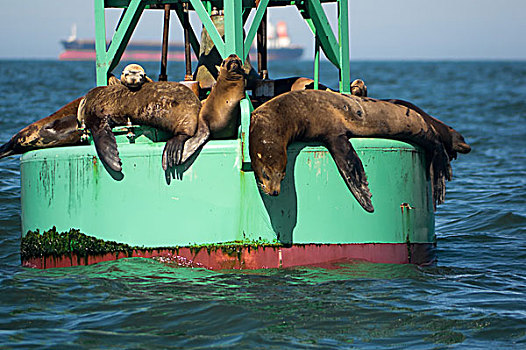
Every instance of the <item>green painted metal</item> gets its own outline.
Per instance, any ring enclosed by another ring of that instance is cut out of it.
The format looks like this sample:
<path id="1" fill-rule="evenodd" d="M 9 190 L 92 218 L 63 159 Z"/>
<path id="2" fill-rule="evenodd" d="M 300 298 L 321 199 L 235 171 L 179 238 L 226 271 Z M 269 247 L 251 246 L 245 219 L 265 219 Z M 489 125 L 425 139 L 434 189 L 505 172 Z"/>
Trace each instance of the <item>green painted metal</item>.
<path id="1" fill-rule="evenodd" d="M 96 0 L 95 14 L 96 20 L 96 34 L 97 74 L 97 85 L 107 85 L 108 73 L 112 71 L 117 65 L 125 49 L 145 7 L 145 3 L 140 0 L 131 0 L 129 5 L 122 17 L 117 29 L 114 34 L 110 45 L 106 52 L 105 39 L 104 8 L 101 15 L 100 4 L 101 0 Z"/>
<path id="2" fill-rule="evenodd" d="M 244 43 L 244 47 L 249 48 L 254 40 L 257 30 L 266 11 L 269 0 L 262 0 L 259 4 L 257 10 L 245 39 Z M 246 60 L 250 49 L 246 49 L 244 55 L 243 60 Z"/>
<path id="3" fill-rule="evenodd" d="M 250 101 L 250 97 L 246 93 L 246 98 L 240 101 L 241 115 L 240 137 L 242 144 L 242 155 L 243 169 L 250 169 L 251 165 L 250 166 L 249 142 L 250 113 L 254 110 L 252 103 Z"/>
<path id="4" fill-rule="evenodd" d="M 351 93 L 350 84 L 351 84 L 350 77 L 350 64 L 349 41 L 349 13 L 348 0 L 338 0 L 338 25 L 339 45 L 340 67 L 339 71 L 340 75 L 340 92 L 345 93 Z"/>
<path id="5" fill-rule="evenodd" d="M 124 177 L 120 179 L 112 177 L 97 158 L 94 146 L 81 146 L 39 150 L 26 153 L 21 158 L 22 204 L 22 227 L 24 235 L 28 230 L 45 230 L 55 226 L 60 231 L 76 228 L 87 234 L 106 240 L 148 247 L 163 247 L 236 241 L 296 243 L 376 243 L 434 242 L 434 223 L 429 182 L 426 178 L 424 153 L 413 146 L 399 141 L 377 139 L 353 139 L 352 142 L 365 167 L 375 207 L 375 213 L 366 213 L 347 189 L 330 155 L 323 146 L 296 144 L 290 145 L 287 173 L 282 185 L 282 193 L 277 197 L 264 196 L 258 189 L 253 172 L 242 170 L 242 146 L 239 139 L 209 142 L 192 164 L 179 167 L 168 178 L 161 167 L 161 158 L 164 142 L 153 142 L 154 136 L 139 136 L 132 145 L 123 134 L 117 136 Z M 413 209 L 401 210 L 405 202 Z"/>
<path id="6" fill-rule="evenodd" d="M 99 87 L 107 84 L 107 76 L 108 70 L 106 58 L 106 37 L 105 15 L 104 0 L 94 0 L 95 32 L 95 38 L 96 60 L 96 83 Z"/>
<path id="7" fill-rule="evenodd" d="M 316 30 L 314 34 L 319 38 L 321 46 L 326 56 L 336 67 L 340 67 L 341 64 L 339 54 L 339 45 L 330 26 L 329 22 L 319 0 L 306 0 L 306 7 L 307 11 L 302 13 L 312 20 Z"/>
<path id="8" fill-rule="evenodd" d="M 320 62 L 320 46 L 318 37 L 316 35 L 315 40 L 314 61 L 314 90 L 318 90 L 319 86 L 319 82 Z"/>
<path id="9" fill-rule="evenodd" d="M 225 39 L 225 50 L 223 58 L 225 58 L 231 54 L 235 54 L 239 57 L 245 57 L 244 52 L 243 27 L 242 4 L 240 0 L 224 0 L 224 17 Z"/>

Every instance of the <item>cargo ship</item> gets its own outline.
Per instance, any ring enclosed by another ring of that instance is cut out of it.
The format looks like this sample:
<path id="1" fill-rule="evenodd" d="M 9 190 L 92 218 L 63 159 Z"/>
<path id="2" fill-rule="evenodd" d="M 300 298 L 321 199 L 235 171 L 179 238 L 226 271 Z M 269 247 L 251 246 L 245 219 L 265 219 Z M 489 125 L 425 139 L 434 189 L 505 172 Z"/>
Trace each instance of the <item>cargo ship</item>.
<path id="1" fill-rule="evenodd" d="M 268 28 L 267 59 L 273 61 L 300 59 L 304 51 L 303 47 L 296 44 L 292 44 L 287 32 L 287 24 L 281 20 L 274 26 L 269 22 Z M 59 60 L 70 61 L 96 61 L 95 40 L 91 39 L 77 39 L 76 25 L 73 24 L 71 34 L 66 40 L 61 41 L 64 51 L 60 53 Z M 161 42 L 151 41 L 131 41 L 128 45 L 120 61 L 160 61 L 161 58 L 162 46 Z M 167 59 L 170 61 L 185 61 L 184 51 L 185 47 L 183 42 L 171 42 L 168 46 L 168 52 Z M 249 53 L 251 60 L 256 60 L 256 48 L 252 46 Z M 196 56 L 192 54 L 192 60 L 197 60 Z M 111 43 L 108 40 L 107 49 Z"/>

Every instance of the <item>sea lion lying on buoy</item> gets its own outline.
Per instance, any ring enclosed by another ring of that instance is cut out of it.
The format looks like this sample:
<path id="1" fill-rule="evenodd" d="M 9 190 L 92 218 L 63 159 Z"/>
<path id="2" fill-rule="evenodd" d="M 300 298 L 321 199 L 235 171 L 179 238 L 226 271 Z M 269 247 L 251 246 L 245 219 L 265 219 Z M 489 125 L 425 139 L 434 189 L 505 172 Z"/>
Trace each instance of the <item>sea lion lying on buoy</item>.
<path id="1" fill-rule="evenodd" d="M 52 114 L 33 123 L 21 130 L 16 134 L 6 143 L 0 147 L 0 159 L 10 155 L 21 154 L 31 150 L 63 146 L 70 146 L 82 144 L 82 131 L 78 129 L 77 114 L 79 105 L 83 97 L 79 97 L 65 105 Z M 144 70 L 140 65 L 128 65 L 124 70 L 120 80 L 110 73 L 108 79 L 108 85 L 119 85 L 123 84 L 137 87 L 139 80 L 141 85 L 145 82 L 151 82 L 152 80 L 144 74 Z M 132 72 L 124 73 L 128 70 Z"/>
<path id="2" fill-rule="evenodd" d="M 199 114 L 198 127 L 196 134 L 186 142 L 182 158 L 181 163 L 185 162 L 198 149 L 211 138 L 216 139 L 221 139 L 235 137 L 237 132 L 239 122 L 240 112 L 239 102 L 245 97 L 245 73 L 241 59 L 237 55 L 233 54 L 224 60 L 221 64 L 217 80 L 208 97 L 203 103 Z"/>
<path id="3" fill-rule="evenodd" d="M 320 141 L 326 146 L 333 158 L 347 186 L 364 209 L 369 212 L 374 211 L 366 177 L 361 161 L 349 141 L 350 137 L 382 137 L 412 142 L 424 148 L 430 160 L 430 172 L 435 205 L 443 202 L 445 191 L 445 179 L 450 173 L 450 165 L 448 155 L 440 136 L 432 126 L 417 112 L 389 102 L 324 91 L 306 90 L 286 93 L 263 104 L 252 112 L 249 140 L 249 148 L 253 170 L 263 192 L 270 195 L 278 195 L 280 191 L 280 184 L 285 175 L 287 159 L 287 146 L 294 141 Z"/>
<path id="4" fill-rule="evenodd" d="M 431 124 L 440 135 L 447 152 L 450 160 L 456 159 L 457 153 L 461 153 L 465 154 L 470 152 L 471 148 L 465 141 L 464 137 L 457 131 L 436 118 L 433 117 L 424 111 L 419 107 L 408 101 L 397 99 L 382 99 L 380 100 L 403 106 L 413 110 L 420 114 L 429 124 Z M 351 94 L 355 96 L 367 97 L 367 87 L 362 79 L 356 79 L 351 84 Z"/>
<path id="5" fill-rule="evenodd" d="M 67 104 L 52 114 L 29 125 L 21 130 L 16 134 L 6 143 L 0 147 L 0 158 L 16 154 L 21 154 L 31 150 L 68 145 L 80 144 L 82 132 L 77 127 L 77 110 L 82 97 L 80 97 Z"/>
<path id="6" fill-rule="evenodd" d="M 273 88 L 274 92 L 274 97 L 290 91 L 310 90 L 314 90 L 314 80 L 309 78 L 301 77 L 291 77 L 289 78 L 283 78 L 274 80 L 274 84 Z M 351 94 L 357 96 L 367 96 L 367 88 L 364 82 L 360 79 L 355 79 L 351 84 Z M 339 92 L 321 83 L 318 83 L 318 90 L 323 90 L 335 92 Z"/>
<path id="7" fill-rule="evenodd" d="M 173 137 L 166 142 L 162 158 L 162 166 L 164 170 L 180 163 L 185 142 L 195 134 L 201 103 L 193 91 L 181 83 L 164 81 L 145 84 L 138 90 L 131 90 L 123 85 L 117 85 L 105 87 L 97 87 L 89 91 L 79 106 L 78 115 L 79 123 L 91 131 L 97 152 L 101 160 L 113 170 L 119 173 L 122 169 L 115 137 L 112 132 L 112 126 L 124 125 L 129 121 L 138 124 L 148 125 L 171 133 Z"/>
<path id="8" fill-rule="evenodd" d="M 440 135 L 450 160 L 457 158 L 457 153 L 466 154 L 471 151 L 471 147 L 466 142 L 463 136 L 456 130 L 430 115 L 417 106 L 410 102 L 397 99 L 383 99 L 381 100 L 405 107 L 415 111 L 421 115 Z"/>
<path id="9" fill-rule="evenodd" d="M 137 64 L 128 64 L 123 70 L 121 77 L 120 82 L 127 87 L 132 90 L 138 90 L 144 83 L 148 82 L 152 82 L 154 81 L 147 76 L 143 67 Z"/>

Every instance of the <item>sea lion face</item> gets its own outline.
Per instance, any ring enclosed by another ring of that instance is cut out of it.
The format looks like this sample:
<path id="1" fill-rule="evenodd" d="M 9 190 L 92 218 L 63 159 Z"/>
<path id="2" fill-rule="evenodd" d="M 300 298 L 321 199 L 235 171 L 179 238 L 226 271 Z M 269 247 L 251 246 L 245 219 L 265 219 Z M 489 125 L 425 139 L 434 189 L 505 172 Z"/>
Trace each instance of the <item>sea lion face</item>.
<path id="1" fill-rule="evenodd" d="M 146 75 L 144 69 L 140 65 L 136 64 L 131 64 L 126 66 L 123 71 L 121 75 L 121 83 L 127 87 L 131 89 L 137 89 L 141 87 L 147 80 Z"/>
<path id="2" fill-rule="evenodd" d="M 351 84 L 351 95 L 362 97 L 367 97 L 367 88 L 363 80 L 359 79 L 355 79 Z"/>
<path id="3" fill-rule="evenodd" d="M 251 155 L 252 165 L 258 184 L 263 192 L 268 195 L 275 196 L 280 195 L 281 183 L 285 176 L 286 164 L 287 163 L 286 150 L 276 144 L 259 144 L 265 147 L 256 147 L 257 149 L 254 155 Z"/>
<path id="4" fill-rule="evenodd" d="M 237 80 L 244 79 L 246 74 L 243 68 L 243 63 L 239 57 L 234 54 L 232 54 L 223 61 L 220 66 L 221 74 L 224 72 L 227 79 L 230 80 Z"/>
<path id="5" fill-rule="evenodd" d="M 260 189 L 266 194 L 272 196 L 276 196 L 280 194 L 281 188 L 281 182 L 285 176 L 285 171 L 281 171 L 268 166 L 261 166 L 257 172 L 254 168 Z"/>

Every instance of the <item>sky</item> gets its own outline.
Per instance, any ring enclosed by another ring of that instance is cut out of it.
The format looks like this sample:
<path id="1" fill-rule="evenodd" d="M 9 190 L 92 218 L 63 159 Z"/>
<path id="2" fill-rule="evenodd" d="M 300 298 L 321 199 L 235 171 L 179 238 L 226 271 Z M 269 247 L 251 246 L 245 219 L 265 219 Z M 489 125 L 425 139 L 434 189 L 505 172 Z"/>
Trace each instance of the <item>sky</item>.
<path id="1" fill-rule="evenodd" d="M 438 1 L 406 0 L 350 0 L 351 60 L 526 60 L 526 0 L 442 0 Z M 94 13 L 92 0 L 36 0 L 25 2 L 2 0 L 0 28 L 0 59 L 56 59 L 62 50 L 59 40 L 69 37 L 72 25 L 76 24 L 78 38 L 94 38 Z M 287 21 L 291 42 L 305 46 L 304 59 L 311 59 L 313 54 L 313 36 L 294 6 L 269 9 L 269 21 L 275 23 L 281 20 Z M 132 39 L 161 40 L 163 11 L 157 10 L 148 10 L 143 15 Z M 107 36 L 110 37 L 120 15 L 121 9 L 106 10 Z M 183 41 L 182 29 L 173 11 L 170 29 L 170 41 Z M 336 23 L 336 8 L 334 4 L 324 5 L 332 24 Z M 202 28 L 199 19 L 193 13 L 191 20 L 194 29 L 198 34 Z"/>

